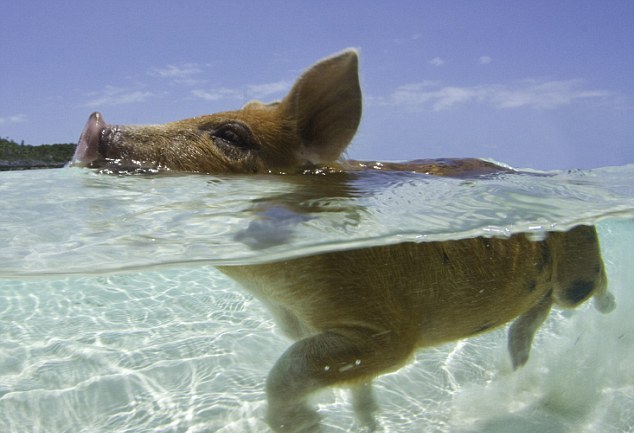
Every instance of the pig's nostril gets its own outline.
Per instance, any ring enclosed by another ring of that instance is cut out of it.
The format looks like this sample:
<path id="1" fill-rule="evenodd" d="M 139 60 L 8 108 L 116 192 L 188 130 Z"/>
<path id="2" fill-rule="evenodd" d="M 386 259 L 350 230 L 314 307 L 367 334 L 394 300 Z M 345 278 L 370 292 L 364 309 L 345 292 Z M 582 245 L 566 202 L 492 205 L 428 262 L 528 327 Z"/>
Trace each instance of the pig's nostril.
<path id="1" fill-rule="evenodd" d="M 100 151 L 101 143 L 101 137 L 104 130 L 108 125 L 105 122 L 100 112 L 95 112 L 90 115 L 88 120 L 81 135 L 73 157 L 71 161 L 71 165 L 83 167 L 87 166 L 94 161 L 98 159 L 102 156 Z"/>
<path id="2" fill-rule="evenodd" d="M 96 141 L 97 143 L 104 129 L 107 125 L 104 120 L 102 115 L 98 112 L 93 112 L 90 116 L 85 126 L 84 132 L 86 133 L 86 138 L 91 141 Z"/>

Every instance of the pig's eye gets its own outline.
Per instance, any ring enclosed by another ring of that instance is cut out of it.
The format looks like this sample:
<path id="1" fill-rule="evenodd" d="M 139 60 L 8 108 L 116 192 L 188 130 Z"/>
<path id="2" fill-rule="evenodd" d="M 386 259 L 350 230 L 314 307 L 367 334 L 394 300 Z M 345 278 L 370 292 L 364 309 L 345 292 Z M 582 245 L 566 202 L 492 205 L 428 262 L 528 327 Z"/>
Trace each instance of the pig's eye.
<path id="1" fill-rule="evenodd" d="M 215 133 L 214 136 L 216 138 L 234 144 L 238 143 L 240 141 L 240 137 L 236 132 L 232 130 L 227 128 L 228 129 L 225 129 Z"/>
<path id="2" fill-rule="evenodd" d="M 251 135 L 249 130 L 243 125 L 236 123 L 229 123 L 231 124 L 226 124 L 219 127 L 212 133 L 214 140 L 218 145 L 232 146 L 246 150 L 251 148 Z"/>

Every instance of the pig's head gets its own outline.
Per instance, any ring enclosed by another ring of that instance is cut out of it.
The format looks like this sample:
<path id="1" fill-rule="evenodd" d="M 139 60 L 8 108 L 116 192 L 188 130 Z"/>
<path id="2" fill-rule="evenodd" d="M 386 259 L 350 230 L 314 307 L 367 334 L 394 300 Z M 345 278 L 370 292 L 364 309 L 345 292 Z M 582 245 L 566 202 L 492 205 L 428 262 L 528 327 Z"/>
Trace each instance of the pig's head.
<path id="1" fill-rule="evenodd" d="M 247 173 L 289 170 L 309 164 L 327 164 L 337 160 L 354 136 L 361 117 L 361 95 L 358 76 L 358 59 L 356 51 L 348 50 L 317 63 L 302 75 L 282 101 L 270 104 L 251 102 L 239 110 L 201 116 L 160 125 L 144 126 L 123 126 L 107 124 L 100 113 L 92 113 L 80 137 L 71 165 L 87 167 L 138 168 L 165 168 L 174 170 L 213 173 Z"/>

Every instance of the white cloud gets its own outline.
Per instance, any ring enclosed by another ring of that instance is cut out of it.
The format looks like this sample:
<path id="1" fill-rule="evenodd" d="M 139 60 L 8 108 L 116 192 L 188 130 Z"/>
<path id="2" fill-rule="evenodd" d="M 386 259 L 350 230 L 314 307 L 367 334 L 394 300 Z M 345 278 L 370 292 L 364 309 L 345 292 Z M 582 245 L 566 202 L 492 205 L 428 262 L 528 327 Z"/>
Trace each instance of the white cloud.
<path id="1" fill-rule="evenodd" d="M 269 83 L 253 85 L 247 85 L 248 93 L 249 97 L 256 98 L 261 98 L 284 92 L 288 91 L 291 87 L 291 83 L 287 81 L 279 81 L 277 82 Z"/>
<path id="2" fill-rule="evenodd" d="M 203 70 L 197 63 L 185 63 L 180 65 L 168 65 L 162 68 L 153 68 L 147 73 L 151 76 L 173 80 L 172 81 L 177 84 L 192 85 L 200 84 L 202 81 L 193 77 L 203 72 Z"/>
<path id="3" fill-rule="evenodd" d="M 585 90 L 581 88 L 584 80 L 574 79 L 573 80 L 551 81 L 547 81 L 527 80 L 520 82 L 518 87 L 513 89 L 501 87 L 491 87 L 488 91 L 487 97 L 493 105 L 499 108 L 512 108 L 528 106 L 533 108 L 550 109 L 573 103 L 574 101 L 593 98 L 604 98 L 610 96 L 610 92 L 602 90 Z"/>
<path id="4" fill-rule="evenodd" d="M 130 90 L 123 88 L 119 88 L 108 84 L 103 91 L 90 93 L 88 95 L 92 99 L 83 105 L 87 107 L 94 107 L 120 105 L 133 103 L 144 102 L 149 98 L 156 96 L 154 93 L 146 91 Z"/>
<path id="5" fill-rule="evenodd" d="M 393 39 L 392 41 L 397 44 L 402 44 L 418 40 L 422 38 L 422 34 L 418 33 L 414 33 L 406 37 L 398 38 Z"/>
<path id="6" fill-rule="evenodd" d="M 509 84 L 484 85 L 467 87 L 447 86 L 442 87 L 439 83 L 428 82 L 409 84 L 398 87 L 388 98 L 372 98 L 373 103 L 384 105 L 398 105 L 413 108 L 422 108 L 429 107 L 435 111 L 445 110 L 469 103 L 477 103 L 500 109 L 507 109 L 525 107 L 537 109 L 553 109 L 584 100 L 606 98 L 612 96 L 610 92 L 602 90 L 588 90 L 582 88 L 583 80 L 574 79 L 557 81 L 526 80 Z"/>
<path id="7" fill-rule="evenodd" d="M 194 97 L 209 101 L 215 101 L 227 99 L 244 99 L 244 93 L 236 90 L 227 88 L 215 88 L 210 90 L 201 90 L 203 89 L 192 90 L 191 93 Z"/>
<path id="8" fill-rule="evenodd" d="M 289 89 L 291 84 L 286 81 L 279 81 L 270 83 L 246 85 L 243 89 L 234 89 L 222 87 L 213 88 L 208 90 L 198 89 L 190 91 L 194 97 L 210 101 L 227 100 L 241 100 L 245 101 L 251 99 L 267 98 L 280 93 L 285 92 Z"/>
<path id="9" fill-rule="evenodd" d="M 478 64 L 486 65 L 484 64 L 489 64 L 492 62 L 492 58 L 489 56 L 481 56 L 478 61 L 480 63 Z"/>
<path id="10" fill-rule="evenodd" d="M 437 86 L 439 82 L 426 81 L 419 83 L 413 83 L 400 86 L 391 94 L 387 102 L 388 105 L 394 104 L 395 105 L 410 105 L 414 106 L 418 105 L 422 105 L 434 98 L 434 91 L 429 90 Z"/>
<path id="11" fill-rule="evenodd" d="M 455 105 L 467 103 L 468 102 L 479 97 L 479 92 L 475 89 L 456 87 L 444 87 L 434 92 L 433 109 L 436 111 L 444 110 L 450 108 Z"/>
<path id="12" fill-rule="evenodd" d="M 442 58 L 438 57 L 434 57 L 434 58 L 428 61 L 428 63 L 434 66 L 439 67 L 437 66 L 442 66 L 445 62 Z"/>
<path id="13" fill-rule="evenodd" d="M 193 63 L 186 63 L 181 65 L 168 65 L 163 68 L 152 68 L 150 71 L 150 75 L 158 76 L 166 78 L 188 78 L 203 71 L 197 64 Z"/>
<path id="14" fill-rule="evenodd" d="M 21 123 L 26 122 L 27 118 L 24 114 L 16 114 L 18 115 L 14 115 L 6 117 L 0 117 L 0 125 L 5 125 L 10 124 Z"/>

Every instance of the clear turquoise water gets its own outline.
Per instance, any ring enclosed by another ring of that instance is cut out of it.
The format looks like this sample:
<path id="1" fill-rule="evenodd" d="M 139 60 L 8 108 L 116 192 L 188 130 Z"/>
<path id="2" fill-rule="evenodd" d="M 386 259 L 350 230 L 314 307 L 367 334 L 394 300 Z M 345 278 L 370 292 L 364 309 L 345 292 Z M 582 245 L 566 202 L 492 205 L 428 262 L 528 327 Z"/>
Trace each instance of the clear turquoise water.
<path id="1" fill-rule="evenodd" d="M 382 431 L 521 433 L 534 432 L 634 432 L 634 276 L 634 165 L 585 171 L 555 172 L 548 176 L 507 176 L 474 180 L 442 179 L 403 173 L 367 173 L 325 184 L 323 176 L 216 177 L 195 175 L 113 176 L 77 169 L 0 173 L 0 432 L 266 432 L 264 382 L 268 369 L 289 343 L 276 330 L 262 306 L 212 267 L 216 264 L 259 262 L 335 249 L 412 240 L 423 241 L 530 231 L 538 238 L 545 229 L 562 229 L 581 222 L 597 222 L 612 292 L 617 298 L 617 310 L 602 316 L 588 304 L 574 311 L 555 311 L 538 334 L 528 366 L 513 373 L 506 353 L 504 328 L 453 344 L 420 351 L 411 364 L 376 381 Z M 338 389 L 315 396 L 327 432 L 357 432 L 346 393 Z"/>

